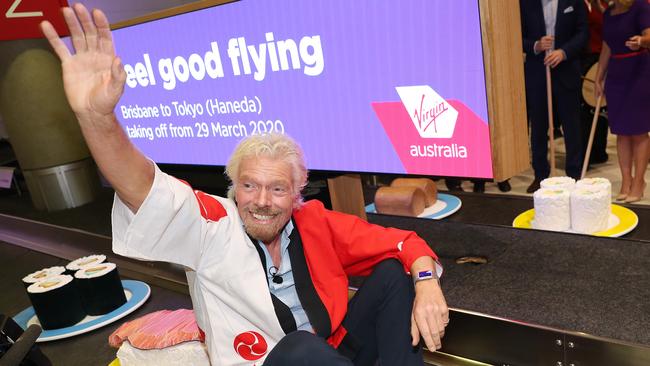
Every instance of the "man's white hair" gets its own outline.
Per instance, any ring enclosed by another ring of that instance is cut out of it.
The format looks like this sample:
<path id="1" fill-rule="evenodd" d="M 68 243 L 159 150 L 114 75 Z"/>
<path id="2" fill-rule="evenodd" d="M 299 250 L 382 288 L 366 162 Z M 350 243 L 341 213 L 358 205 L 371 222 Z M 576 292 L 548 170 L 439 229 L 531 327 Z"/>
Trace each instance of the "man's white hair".
<path id="1" fill-rule="evenodd" d="M 308 173 L 304 159 L 304 155 L 300 146 L 291 138 L 287 135 L 276 133 L 267 133 L 269 134 L 253 135 L 244 139 L 238 144 L 227 163 L 225 172 L 231 183 L 228 190 L 228 198 L 235 200 L 235 189 L 239 175 L 239 171 L 241 163 L 244 159 L 254 157 L 265 157 L 289 163 L 292 171 L 292 194 L 294 197 L 294 208 L 300 207 L 303 203 L 303 198 L 301 192 L 307 183 L 307 177 Z"/>

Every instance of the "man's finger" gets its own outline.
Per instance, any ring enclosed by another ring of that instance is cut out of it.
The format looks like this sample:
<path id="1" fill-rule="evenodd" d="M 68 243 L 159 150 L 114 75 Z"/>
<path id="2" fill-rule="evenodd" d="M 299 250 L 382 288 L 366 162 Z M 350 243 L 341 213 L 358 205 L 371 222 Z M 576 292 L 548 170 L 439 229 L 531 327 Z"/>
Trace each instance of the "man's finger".
<path id="1" fill-rule="evenodd" d="M 75 13 L 70 7 L 64 7 L 63 10 L 63 15 L 69 30 L 72 43 L 75 49 L 76 53 L 81 53 L 87 51 L 87 46 L 85 36 Z"/>
<path id="2" fill-rule="evenodd" d="M 434 350 L 441 348 L 440 330 L 443 329 L 442 324 L 440 324 L 438 316 L 435 312 L 430 312 L 427 317 L 427 320 L 431 334 L 432 339 L 435 346 Z"/>
<path id="3" fill-rule="evenodd" d="M 110 87 L 114 90 L 116 94 L 122 94 L 123 90 L 126 79 L 126 73 L 121 63 L 120 58 L 116 57 L 113 61 L 111 68 L 111 78 Z"/>
<path id="4" fill-rule="evenodd" d="M 420 333 L 428 349 L 432 351 L 436 349 L 436 345 L 433 339 L 432 335 L 432 331 L 429 326 L 426 316 L 416 314 L 415 319 L 416 317 L 416 322 Z"/>
<path id="5" fill-rule="evenodd" d="M 414 317 L 412 313 L 411 318 L 411 330 L 412 342 L 412 346 L 415 347 L 417 346 L 420 340 L 420 334 Z"/>
<path id="6" fill-rule="evenodd" d="M 85 6 L 80 3 L 74 4 L 74 9 L 77 16 L 80 21 L 85 34 L 86 42 L 88 50 L 96 50 L 98 41 L 97 40 L 97 29 L 88 11 Z"/>
<path id="7" fill-rule="evenodd" d="M 444 326 L 447 326 L 449 323 L 450 319 L 449 314 L 449 310 L 445 303 L 442 311 L 441 318 Z"/>
<path id="8" fill-rule="evenodd" d="M 43 33 L 59 58 L 63 61 L 71 56 L 70 52 L 67 47 L 58 35 L 56 31 L 49 21 L 44 21 L 39 24 Z"/>
<path id="9" fill-rule="evenodd" d="M 104 13 L 100 10 L 94 9 L 92 13 L 94 21 L 97 27 L 98 33 L 98 41 L 99 49 L 104 52 L 111 54 L 115 54 L 113 43 L 113 41 L 108 20 Z"/>
<path id="10" fill-rule="evenodd" d="M 426 316 L 426 312 L 420 316 L 416 315 L 417 322 L 422 338 L 430 351 L 434 351 L 440 347 L 440 336 L 438 335 L 438 331 L 435 320 L 430 316 Z"/>

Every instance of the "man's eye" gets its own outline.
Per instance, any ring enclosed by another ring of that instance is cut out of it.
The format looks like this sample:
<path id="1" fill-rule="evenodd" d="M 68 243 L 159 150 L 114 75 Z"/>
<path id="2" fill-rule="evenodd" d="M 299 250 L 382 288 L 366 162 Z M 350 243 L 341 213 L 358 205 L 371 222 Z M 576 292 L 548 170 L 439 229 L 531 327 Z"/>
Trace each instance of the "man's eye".
<path id="1" fill-rule="evenodd" d="M 252 183 L 246 182 L 245 181 L 242 185 L 244 189 L 248 190 L 252 190 L 255 189 L 255 185 Z"/>
<path id="2" fill-rule="evenodd" d="M 287 187 L 282 186 L 278 186 L 273 188 L 273 192 L 276 194 L 286 194 L 288 191 Z"/>

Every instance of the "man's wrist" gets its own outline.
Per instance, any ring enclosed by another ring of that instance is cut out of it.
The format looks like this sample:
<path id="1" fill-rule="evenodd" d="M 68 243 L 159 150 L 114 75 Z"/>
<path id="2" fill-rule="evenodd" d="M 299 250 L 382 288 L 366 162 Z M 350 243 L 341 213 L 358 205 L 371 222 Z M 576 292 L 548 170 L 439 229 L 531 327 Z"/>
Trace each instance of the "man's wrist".
<path id="1" fill-rule="evenodd" d="M 438 281 L 440 279 L 438 277 L 435 269 L 431 269 L 429 270 L 425 270 L 419 271 L 413 274 L 413 280 L 416 285 L 419 282 L 425 281 L 432 280 Z"/>

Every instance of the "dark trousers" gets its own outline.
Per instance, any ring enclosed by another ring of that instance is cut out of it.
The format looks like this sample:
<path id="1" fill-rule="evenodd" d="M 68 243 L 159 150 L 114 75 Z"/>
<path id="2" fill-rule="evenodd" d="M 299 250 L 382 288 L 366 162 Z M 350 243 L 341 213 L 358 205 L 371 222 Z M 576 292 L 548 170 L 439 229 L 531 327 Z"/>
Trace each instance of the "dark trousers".
<path id="1" fill-rule="evenodd" d="M 580 89 L 567 89 L 557 81 L 552 83 L 554 116 L 554 125 L 560 119 L 566 147 L 566 156 L 565 167 L 566 175 L 576 179 L 580 178 L 584 151 L 580 121 Z M 545 87 L 535 91 L 527 90 L 527 94 L 531 134 L 532 163 L 536 179 L 543 179 L 548 177 L 550 173 L 550 167 L 548 159 L 548 112 Z"/>
<path id="2" fill-rule="evenodd" d="M 348 333 L 338 351 L 329 346 L 324 339 L 305 331 L 299 331 L 288 334 L 274 348 L 266 359 L 264 366 L 294 365 L 299 366 L 376 365 L 378 360 L 380 365 L 398 365 L 402 366 L 423 365 L 423 357 L 420 347 L 412 348 L 410 331 L 411 317 L 414 295 L 414 289 L 411 279 L 405 274 L 401 263 L 396 260 L 387 260 L 378 264 L 348 304 L 348 311 L 343 323 Z"/>
<path id="3" fill-rule="evenodd" d="M 606 151 L 608 132 L 608 119 L 602 116 L 598 117 L 591 151 L 589 159 L 589 163 L 601 163 L 608 160 L 608 155 Z M 581 102 L 581 118 L 583 145 L 586 151 L 587 147 L 595 110 L 595 108 L 587 104 L 583 99 Z M 583 75 L 586 75 L 589 70 L 598 60 L 600 54 L 588 54 L 582 56 L 581 63 Z M 600 110 L 606 109 L 606 106 Z M 590 81 L 584 81 L 588 83 Z"/>

